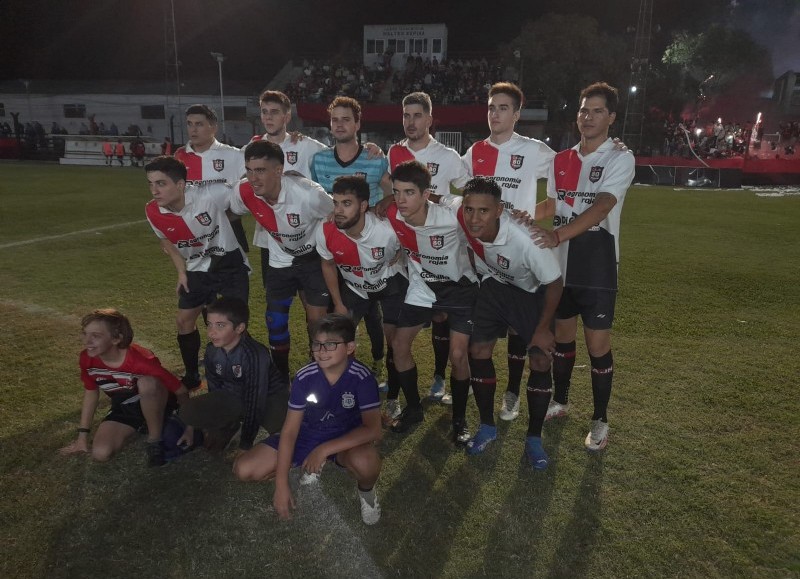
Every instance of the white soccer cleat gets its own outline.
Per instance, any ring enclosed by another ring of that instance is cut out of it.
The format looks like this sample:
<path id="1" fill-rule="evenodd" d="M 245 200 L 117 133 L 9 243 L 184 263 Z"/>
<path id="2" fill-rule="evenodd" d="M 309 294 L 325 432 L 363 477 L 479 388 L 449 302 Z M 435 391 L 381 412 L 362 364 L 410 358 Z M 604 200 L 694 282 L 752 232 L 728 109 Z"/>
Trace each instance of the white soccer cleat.
<path id="1" fill-rule="evenodd" d="M 503 420 L 508 421 L 512 421 L 518 417 L 520 404 L 519 396 L 512 392 L 506 391 L 503 398 L 503 403 L 498 416 Z"/>
<path id="2" fill-rule="evenodd" d="M 370 506 L 369 503 L 358 493 L 362 520 L 366 525 L 373 525 L 379 522 L 381 515 L 381 508 L 376 495 L 374 502 L 374 506 Z"/>
<path id="3" fill-rule="evenodd" d="M 548 406 L 548 408 L 545 416 L 545 420 L 548 420 L 561 417 L 567 415 L 569 411 L 569 404 L 563 404 L 559 403 L 554 400 L 551 400 Z"/>
<path id="4" fill-rule="evenodd" d="M 599 419 L 597 420 L 592 420 L 592 426 L 590 432 L 588 433 L 584 442 L 585 446 L 588 451 L 596 452 L 602 450 L 607 446 L 608 440 L 609 428 L 608 423 Z"/>

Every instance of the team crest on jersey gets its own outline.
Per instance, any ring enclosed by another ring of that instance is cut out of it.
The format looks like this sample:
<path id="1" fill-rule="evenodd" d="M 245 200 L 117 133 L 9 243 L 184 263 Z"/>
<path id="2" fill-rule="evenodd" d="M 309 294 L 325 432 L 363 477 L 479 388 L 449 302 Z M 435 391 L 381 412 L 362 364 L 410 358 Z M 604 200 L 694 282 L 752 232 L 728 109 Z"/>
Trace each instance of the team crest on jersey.
<path id="1" fill-rule="evenodd" d="M 367 173 L 363 172 L 358 172 L 354 173 L 354 176 L 367 180 Z"/>
<path id="2" fill-rule="evenodd" d="M 383 259 L 384 255 L 384 247 L 372 247 L 371 250 L 372 258 L 376 260 L 378 260 Z"/>
<path id="3" fill-rule="evenodd" d="M 436 176 L 438 172 L 439 164 L 430 162 L 427 165 L 428 170 L 431 175 L 432 176 Z"/>
<path id="4" fill-rule="evenodd" d="M 232 368 L 233 375 L 237 378 L 241 378 L 242 376 L 242 366 L 240 365 L 233 365 Z"/>
<path id="5" fill-rule="evenodd" d="M 224 159 L 214 159 L 212 163 L 214 171 L 220 172 L 224 170 L 224 166 L 225 164 Z"/>
<path id="6" fill-rule="evenodd" d="M 202 225 L 204 226 L 208 226 L 211 224 L 212 220 L 208 212 L 203 212 L 195 216 L 196 220 Z"/>
<path id="7" fill-rule="evenodd" d="M 601 179 L 603 171 L 603 166 L 594 166 L 590 168 L 589 178 L 590 182 L 595 183 Z"/>
<path id="8" fill-rule="evenodd" d="M 286 153 L 286 160 L 289 164 L 293 165 L 297 163 L 298 157 L 298 156 L 296 151 L 290 151 Z"/>
<path id="9" fill-rule="evenodd" d="M 524 156 L 520 155 L 511 155 L 510 160 L 510 165 L 512 169 L 517 170 L 521 168 L 523 164 L 524 160 Z"/>
<path id="10" fill-rule="evenodd" d="M 295 213 L 287 213 L 286 217 L 289 225 L 296 228 L 300 225 L 300 218 L 299 214 Z"/>
<path id="11" fill-rule="evenodd" d="M 342 406 L 347 409 L 353 408 L 355 405 L 355 398 L 353 394 L 349 392 L 347 392 L 342 395 Z"/>
<path id="12" fill-rule="evenodd" d="M 443 248 L 444 244 L 444 235 L 433 235 L 429 237 L 431 246 L 434 249 L 438 250 Z"/>
<path id="13" fill-rule="evenodd" d="M 507 258 L 503 256 L 498 254 L 497 259 L 497 263 L 500 268 L 504 269 L 508 269 L 510 265 L 510 260 Z"/>

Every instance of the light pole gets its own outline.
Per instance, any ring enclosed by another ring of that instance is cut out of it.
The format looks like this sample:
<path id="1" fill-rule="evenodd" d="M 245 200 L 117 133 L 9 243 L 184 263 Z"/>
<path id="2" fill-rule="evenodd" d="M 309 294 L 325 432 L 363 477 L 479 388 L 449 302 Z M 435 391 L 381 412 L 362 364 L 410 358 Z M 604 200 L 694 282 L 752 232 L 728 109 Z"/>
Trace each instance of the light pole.
<path id="1" fill-rule="evenodd" d="M 224 104 L 223 85 L 222 68 L 222 64 L 225 59 L 224 54 L 216 52 L 210 52 L 211 56 L 217 61 L 219 70 L 220 103 L 223 140 L 223 143 L 227 138 L 226 134 Z"/>

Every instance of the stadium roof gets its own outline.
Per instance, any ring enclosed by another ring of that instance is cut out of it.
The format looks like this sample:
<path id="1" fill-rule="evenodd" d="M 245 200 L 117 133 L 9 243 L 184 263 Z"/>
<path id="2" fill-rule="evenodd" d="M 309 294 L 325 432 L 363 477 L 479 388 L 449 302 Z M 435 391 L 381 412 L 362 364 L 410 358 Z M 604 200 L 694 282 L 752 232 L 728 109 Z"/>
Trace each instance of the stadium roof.
<path id="1" fill-rule="evenodd" d="M 30 80 L 27 88 L 22 80 L 13 80 L 9 81 L 0 81 L 0 94 L 54 94 L 165 94 L 168 89 L 171 94 L 175 94 L 175 82 L 173 81 L 167 86 L 164 81 L 110 80 Z M 219 93 L 219 81 L 217 77 L 203 79 L 181 80 L 181 94 L 193 94 L 214 95 Z M 266 83 L 253 81 L 245 82 L 224 79 L 224 94 L 234 96 L 244 96 L 259 95 Z"/>

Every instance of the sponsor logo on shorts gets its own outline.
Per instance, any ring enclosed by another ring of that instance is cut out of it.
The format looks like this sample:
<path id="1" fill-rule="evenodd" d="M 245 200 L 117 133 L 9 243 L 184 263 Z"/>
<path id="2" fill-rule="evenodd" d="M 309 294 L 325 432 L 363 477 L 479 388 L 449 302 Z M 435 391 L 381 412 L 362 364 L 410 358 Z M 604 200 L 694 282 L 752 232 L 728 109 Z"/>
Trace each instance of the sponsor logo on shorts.
<path id="1" fill-rule="evenodd" d="M 298 157 L 298 155 L 296 151 L 290 151 L 286 153 L 286 160 L 289 164 L 293 165 L 297 163 Z"/>
<path id="2" fill-rule="evenodd" d="M 242 376 L 242 366 L 240 365 L 233 365 L 232 368 L 233 375 L 237 378 L 241 378 Z"/>
<path id="3" fill-rule="evenodd" d="M 429 172 L 430 172 L 431 176 L 436 176 L 438 172 L 439 167 L 439 163 L 434 163 L 430 162 L 426 164 Z"/>
<path id="4" fill-rule="evenodd" d="M 224 168 L 225 164 L 224 159 L 214 159 L 212 162 L 213 169 L 218 172 L 220 172 L 224 170 Z"/>
<path id="5" fill-rule="evenodd" d="M 524 156 L 520 155 L 511 155 L 510 160 L 510 165 L 512 169 L 517 170 L 521 168 L 523 164 L 524 160 Z"/>
<path id="6" fill-rule="evenodd" d="M 497 263 L 500 268 L 504 269 L 508 269 L 510 265 L 510 263 L 509 259 L 503 256 L 498 254 L 497 257 Z"/>
<path id="7" fill-rule="evenodd" d="M 383 259 L 384 255 L 384 247 L 375 247 L 371 248 L 371 254 L 373 259 L 378 260 Z"/>
<path id="8" fill-rule="evenodd" d="M 349 392 L 347 392 L 342 395 L 342 404 L 343 408 L 350 409 L 355 406 L 355 398 L 353 394 Z"/>
<path id="9" fill-rule="evenodd" d="M 209 226 L 212 222 L 212 220 L 208 212 L 203 212 L 195 216 L 195 218 L 201 225 L 205 226 Z"/>
<path id="10" fill-rule="evenodd" d="M 601 179 L 604 167 L 598 166 L 593 166 L 590 170 L 589 178 L 590 182 L 595 183 Z"/>
<path id="11" fill-rule="evenodd" d="M 429 236 L 430 242 L 432 248 L 438 250 L 443 248 L 444 244 L 444 235 L 433 235 Z"/>
<path id="12" fill-rule="evenodd" d="M 299 214 L 295 213 L 287 213 L 286 218 L 287 216 L 287 221 L 290 226 L 295 228 L 299 226 L 300 224 L 300 218 Z"/>

